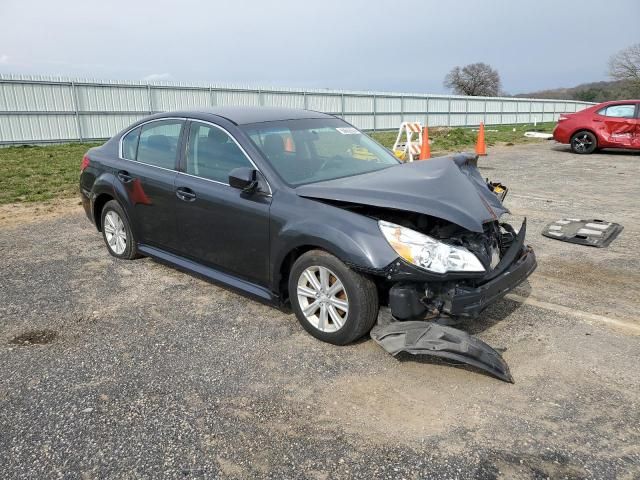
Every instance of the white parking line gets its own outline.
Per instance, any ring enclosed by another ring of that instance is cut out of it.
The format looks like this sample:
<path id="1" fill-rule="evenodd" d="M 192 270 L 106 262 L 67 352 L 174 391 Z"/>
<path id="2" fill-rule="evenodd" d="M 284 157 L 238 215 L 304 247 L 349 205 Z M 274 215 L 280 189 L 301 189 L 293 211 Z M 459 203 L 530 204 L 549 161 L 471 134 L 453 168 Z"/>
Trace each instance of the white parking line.
<path id="1" fill-rule="evenodd" d="M 529 297 L 524 297 L 513 293 L 509 293 L 504 297 L 510 300 L 548 310 L 569 315 L 591 322 L 601 323 L 626 330 L 635 335 L 640 335 L 640 324 L 632 321 L 611 318 L 605 316 L 582 311 L 569 307 L 539 300 Z"/>

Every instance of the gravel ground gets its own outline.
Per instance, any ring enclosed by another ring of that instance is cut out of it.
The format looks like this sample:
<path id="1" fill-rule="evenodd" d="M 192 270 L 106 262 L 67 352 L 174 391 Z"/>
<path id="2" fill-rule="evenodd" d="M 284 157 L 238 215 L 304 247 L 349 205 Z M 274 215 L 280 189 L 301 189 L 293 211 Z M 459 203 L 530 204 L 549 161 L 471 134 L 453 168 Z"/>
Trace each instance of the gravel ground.
<path id="1" fill-rule="evenodd" d="M 640 478 L 640 323 L 637 312 L 640 295 L 639 229 L 640 154 L 610 152 L 584 157 L 570 154 L 565 147 L 549 144 L 495 148 L 481 161 L 482 173 L 511 186 L 507 203 L 516 218 L 529 218 L 529 240 L 538 254 L 539 268 L 529 281 L 490 309 L 471 330 L 494 347 L 501 347 L 517 383 L 509 385 L 472 369 L 416 357 L 393 358 L 368 339 L 344 348 L 317 342 L 303 331 L 292 316 L 147 259 L 121 262 L 108 255 L 100 237 L 79 210 L 0 225 L 0 471 L 3 478 L 488 478 Z M 539 235 L 544 224 L 564 216 L 601 218 L 622 223 L 626 230 L 609 248 L 597 249 L 558 242 Z M 41 344 L 24 344 L 25 337 Z"/>

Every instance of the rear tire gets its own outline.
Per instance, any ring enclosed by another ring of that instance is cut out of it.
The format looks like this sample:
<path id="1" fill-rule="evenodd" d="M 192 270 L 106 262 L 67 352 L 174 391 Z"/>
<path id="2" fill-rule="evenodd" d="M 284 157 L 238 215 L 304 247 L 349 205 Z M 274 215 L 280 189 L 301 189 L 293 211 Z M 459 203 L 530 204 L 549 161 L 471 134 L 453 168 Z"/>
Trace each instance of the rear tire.
<path id="1" fill-rule="evenodd" d="M 574 153 L 579 154 L 590 154 L 594 152 L 597 148 L 597 138 L 592 132 L 584 130 L 586 131 L 580 131 L 576 133 L 572 136 L 570 141 L 571 149 Z"/>
<path id="2" fill-rule="evenodd" d="M 300 256 L 292 267 L 288 282 L 289 294 L 292 306 L 298 320 L 305 330 L 317 339 L 336 345 L 345 345 L 367 334 L 376 322 L 379 306 L 376 286 L 372 280 L 352 270 L 336 257 L 322 250 L 312 250 Z"/>
<path id="3" fill-rule="evenodd" d="M 118 202 L 114 200 L 111 200 L 104 205 L 101 214 L 101 228 L 104 240 L 110 254 L 117 258 L 130 260 L 139 258 L 136 241 L 131 230 L 126 214 Z"/>

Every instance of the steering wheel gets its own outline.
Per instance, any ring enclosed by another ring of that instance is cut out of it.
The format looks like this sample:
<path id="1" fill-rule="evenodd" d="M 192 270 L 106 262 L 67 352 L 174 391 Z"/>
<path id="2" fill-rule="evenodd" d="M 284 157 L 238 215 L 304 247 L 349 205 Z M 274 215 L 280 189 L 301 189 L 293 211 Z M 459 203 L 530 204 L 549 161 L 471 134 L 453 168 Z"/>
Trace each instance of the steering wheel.
<path id="1" fill-rule="evenodd" d="M 320 165 L 316 171 L 317 172 L 322 170 L 328 165 L 334 163 L 341 162 L 343 158 L 338 155 L 334 155 L 334 156 L 327 159 Z"/>

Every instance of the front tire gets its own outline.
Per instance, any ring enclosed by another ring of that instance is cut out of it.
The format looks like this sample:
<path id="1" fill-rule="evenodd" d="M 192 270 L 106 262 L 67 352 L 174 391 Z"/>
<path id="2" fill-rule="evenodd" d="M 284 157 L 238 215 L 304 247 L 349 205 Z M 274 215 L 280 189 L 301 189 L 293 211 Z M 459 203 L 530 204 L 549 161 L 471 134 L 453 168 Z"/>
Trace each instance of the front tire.
<path id="1" fill-rule="evenodd" d="M 571 149 L 574 153 L 579 154 L 590 154 L 594 152 L 597 148 L 597 138 L 592 132 L 586 131 L 580 131 L 576 133 L 572 136 L 570 141 Z"/>
<path id="2" fill-rule="evenodd" d="M 110 254 L 117 258 L 131 260 L 139 257 L 137 250 L 136 242 L 124 211 L 118 202 L 114 200 L 111 200 L 104 205 L 101 214 L 101 229 L 105 243 Z"/>
<path id="3" fill-rule="evenodd" d="M 293 265 L 288 282 L 289 294 L 292 306 L 298 320 L 305 330 L 319 340 L 336 345 L 345 345 L 361 337 L 370 331 L 376 321 L 379 307 L 376 285 L 368 278 L 352 270 L 336 257 L 322 250 L 312 250 L 300 256 Z"/>

